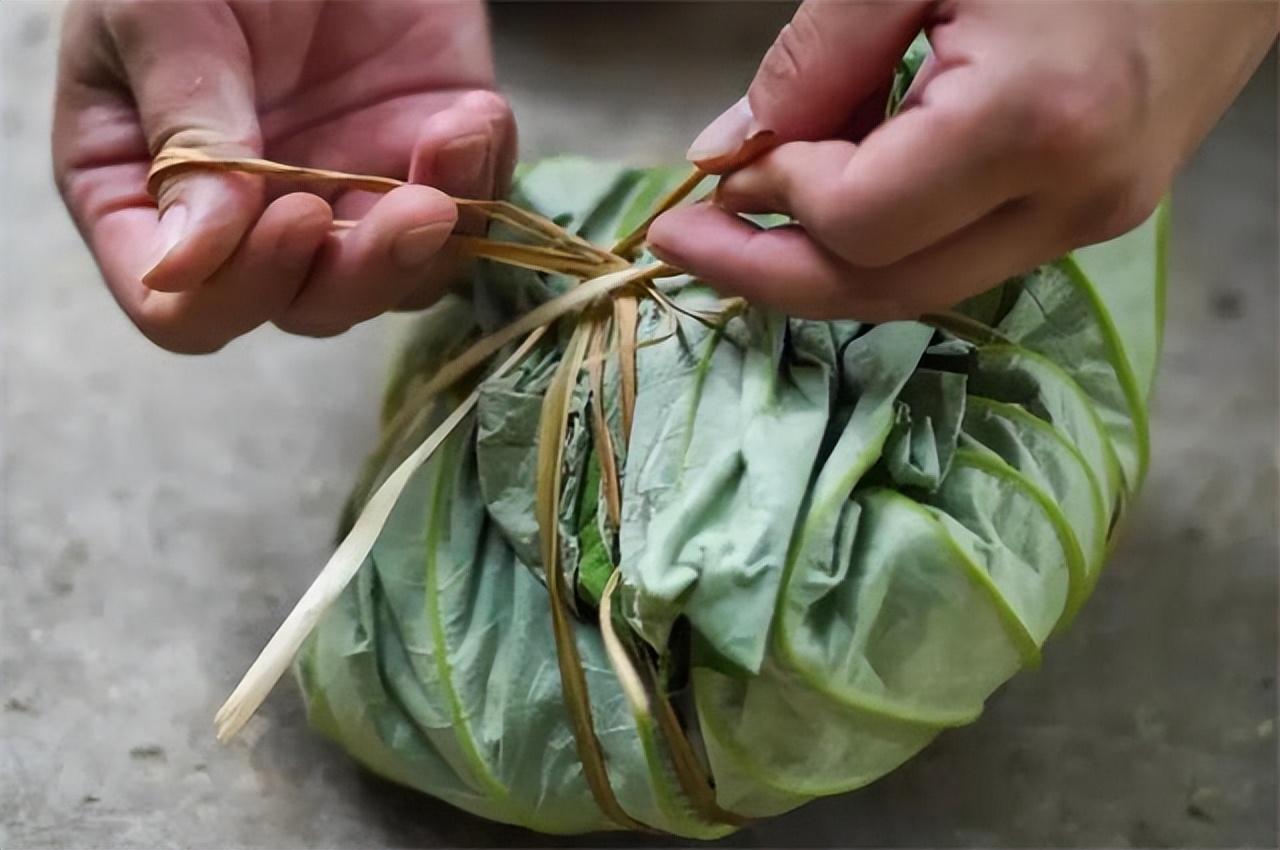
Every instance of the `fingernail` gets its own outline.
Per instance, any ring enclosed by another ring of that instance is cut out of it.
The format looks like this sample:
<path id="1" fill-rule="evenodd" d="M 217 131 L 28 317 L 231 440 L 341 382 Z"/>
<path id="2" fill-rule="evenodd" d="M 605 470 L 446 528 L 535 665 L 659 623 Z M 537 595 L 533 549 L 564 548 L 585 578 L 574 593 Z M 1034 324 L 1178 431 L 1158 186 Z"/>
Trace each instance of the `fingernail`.
<path id="1" fill-rule="evenodd" d="M 676 268 L 681 268 L 686 264 L 683 258 L 676 253 L 671 251 L 660 245 L 650 243 L 648 247 L 651 254 L 660 261 Z"/>
<path id="2" fill-rule="evenodd" d="M 155 255 L 156 259 L 141 279 L 144 284 L 150 286 L 156 275 L 157 270 L 163 266 L 166 259 L 183 239 L 185 235 L 189 216 L 187 206 L 178 201 L 165 210 L 161 216 L 158 227 L 160 245 Z"/>
<path id="3" fill-rule="evenodd" d="M 687 159 L 693 162 L 700 162 L 728 157 L 738 151 L 750 137 L 759 131 L 747 97 L 744 96 L 708 125 L 695 139 L 687 151 Z"/>
<path id="4" fill-rule="evenodd" d="M 407 269 L 413 269 L 421 266 L 437 254 L 454 226 L 451 222 L 436 222 L 411 229 L 398 236 L 392 246 L 392 255 L 396 263 Z"/>
<path id="5" fill-rule="evenodd" d="M 476 133 L 459 138 L 442 147 L 436 154 L 435 170 L 438 178 L 443 180 L 459 194 L 484 195 L 492 191 L 491 181 L 486 173 L 489 169 L 490 135 L 482 133 Z"/>
<path id="6" fill-rule="evenodd" d="M 684 258 L 675 250 L 666 245 L 663 237 L 665 228 L 661 226 L 652 231 L 648 244 L 648 250 L 659 260 L 677 268 L 685 266 Z"/>

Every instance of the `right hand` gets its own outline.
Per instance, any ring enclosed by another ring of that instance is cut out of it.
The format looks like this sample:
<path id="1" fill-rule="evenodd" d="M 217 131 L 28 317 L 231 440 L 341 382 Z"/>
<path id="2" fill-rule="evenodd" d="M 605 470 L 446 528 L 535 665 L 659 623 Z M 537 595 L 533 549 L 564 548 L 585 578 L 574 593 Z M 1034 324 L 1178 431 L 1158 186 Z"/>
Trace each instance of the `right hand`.
<path id="1" fill-rule="evenodd" d="M 452 263 L 443 248 L 458 216 L 450 195 L 485 198 L 503 194 L 515 160 L 515 126 L 508 104 L 496 91 L 486 13 L 478 0 L 446 3 L 202 0 L 183 2 L 88 2 L 77 2 L 65 14 L 52 146 L 58 187 L 116 300 L 144 334 L 163 348 L 182 353 L 209 353 L 267 321 L 293 333 L 327 337 L 391 309 L 425 306 L 438 298 L 451 282 Z M 246 175 L 208 172 L 187 173 L 169 181 L 157 204 L 144 189 L 151 158 L 166 146 L 196 147 L 214 156 L 264 157 L 296 165 L 389 176 L 414 181 L 381 197 L 354 190 L 314 194 Z M 330 233 L 334 216 L 360 221 L 347 232 Z"/>
<path id="2" fill-rule="evenodd" d="M 1080 0 L 1025 2 L 999 0 L 806 0 L 766 55 L 746 95 L 695 139 L 689 157 L 709 172 L 729 174 L 718 184 L 714 202 L 677 207 L 657 219 L 648 232 L 655 255 L 735 296 L 796 316 L 887 321 L 937 312 L 1081 246 L 1115 238 L 1149 217 L 1180 168 L 1248 80 L 1276 38 L 1279 6 L 1274 2 L 1216 2 L 1212 0 Z M 914 36 L 924 30 L 933 48 L 895 115 L 879 124 L 894 66 Z M 752 213 L 782 213 L 794 223 L 762 231 L 740 216 Z M 764 141 L 775 146 L 753 159 Z"/>

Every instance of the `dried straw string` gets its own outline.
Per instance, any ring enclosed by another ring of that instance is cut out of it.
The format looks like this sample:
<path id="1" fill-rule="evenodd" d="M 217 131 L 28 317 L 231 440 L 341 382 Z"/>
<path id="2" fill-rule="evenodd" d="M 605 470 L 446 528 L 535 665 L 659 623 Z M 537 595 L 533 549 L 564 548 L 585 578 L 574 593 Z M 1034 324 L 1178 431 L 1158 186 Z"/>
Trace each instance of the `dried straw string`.
<path id="1" fill-rule="evenodd" d="M 574 275 L 576 270 L 552 263 L 561 256 L 585 263 L 597 274 L 606 266 L 614 269 L 630 265 L 624 259 L 596 246 L 545 218 L 508 202 L 454 198 L 456 204 L 511 227 L 541 242 L 525 259 L 540 255 L 549 262 L 535 266 L 522 262 L 511 262 L 510 258 L 516 249 L 530 249 L 534 246 L 472 237 L 461 237 L 471 256 L 483 257 L 539 270 Z M 263 159 L 239 157 L 213 157 L 197 149 L 176 147 L 164 150 L 155 157 L 148 175 L 147 188 L 152 197 L 158 197 L 166 182 L 184 173 L 208 170 L 249 174 L 304 183 L 318 183 L 377 193 L 385 193 L 408 184 L 398 179 L 287 165 Z M 339 228 L 351 226 L 351 222 L 335 222 Z"/>
<path id="2" fill-rule="evenodd" d="M 620 389 L 624 442 L 629 441 L 635 406 L 635 373 L 637 298 L 622 291 L 615 297 L 612 315 L 599 311 L 582 314 L 544 397 L 539 433 L 536 511 L 561 679 L 580 761 L 589 787 L 602 811 L 620 825 L 644 831 L 655 831 L 632 818 L 619 804 L 609 782 L 603 750 L 595 734 L 586 679 L 574 636 L 576 628 L 571 612 L 572 589 L 566 589 L 559 565 L 560 546 L 558 530 L 563 454 L 572 390 L 582 369 L 587 369 L 592 393 L 591 420 L 607 513 L 616 528 L 621 514 L 620 482 L 610 432 L 604 420 L 602 352 L 606 335 L 613 331 L 620 367 Z M 742 826 L 746 819 L 717 805 L 713 783 L 695 753 L 650 662 L 649 686 L 657 697 L 658 724 L 668 742 L 675 775 L 695 811 L 708 822 Z M 638 668 L 614 629 L 611 602 L 622 572 L 615 569 L 607 583 L 598 611 L 598 622 L 608 658 L 640 729 L 652 726 L 653 706 Z M 696 170 L 659 202 L 643 223 L 614 246 L 613 253 L 629 255 L 642 243 L 651 222 L 690 193 L 705 176 Z M 645 294 L 655 299 L 674 322 L 674 304 L 652 285 L 645 284 Z M 726 317 L 738 312 L 736 303 L 725 310 Z M 711 322 L 708 315 L 694 317 Z"/>
<path id="3" fill-rule="evenodd" d="M 601 475 L 600 481 L 606 508 L 606 516 L 612 528 L 619 528 L 621 524 L 621 498 L 620 479 L 612 434 L 608 426 L 604 403 L 604 366 L 607 355 L 606 348 L 612 321 L 611 316 L 607 321 L 594 323 L 587 354 L 586 365 L 590 381 L 591 402 L 590 406 L 593 441 Z"/>
<path id="4" fill-rule="evenodd" d="M 586 356 L 589 339 L 596 331 L 591 321 L 580 321 L 575 327 L 561 360 L 544 395 L 538 441 L 535 513 L 540 533 L 541 560 L 548 594 L 562 688 L 580 762 L 590 791 L 603 812 L 616 823 L 631 829 L 649 831 L 648 827 L 630 816 L 616 798 L 609 779 L 603 749 L 595 733 L 585 672 L 574 635 L 575 631 L 569 597 L 573 590 L 565 587 L 560 565 L 560 541 L 557 533 L 563 466 L 564 441 L 571 409 L 572 393 Z"/>
<path id="5" fill-rule="evenodd" d="M 680 722 L 678 715 L 664 692 L 661 678 L 651 659 L 646 657 L 641 663 L 644 671 L 643 677 L 625 641 L 618 635 L 613 622 L 612 601 L 621 577 L 621 570 L 614 570 L 603 589 L 598 612 L 599 623 L 606 652 L 639 727 L 651 728 L 655 718 L 659 730 L 667 743 L 677 780 L 696 811 L 709 821 L 741 826 L 749 823 L 749 819 L 719 806 L 714 789 Z M 659 695 L 655 705 L 649 697 L 650 692 Z"/>
<path id="6" fill-rule="evenodd" d="M 573 389 L 583 368 L 587 369 L 593 392 L 592 423 L 607 512 L 616 528 L 621 511 L 620 483 L 608 429 L 603 414 L 603 377 L 599 357 L 609 325 L 620 317 L 593 310 L 581 316 L 544 396 L 539 428 L 535 513 L 538 522 L 542 564 L 547 586 L 561 681 L 584 777 L 600 809 L 616 823 L 635 830 L 652 831 L 650 827 L 632 818 L 619 803 L 609 780 L 603 749 L 594 731 L 587 680 L 575 638 L 576 627 L 572 613 L 572 588 L 566 588 L 560 566 L 559 518 L 564 447 Z M 634 693 L 641 680 L 637 670 L 615 636 L 607 595 L 602 601 L 599 621 L 609 660 L 640 723 L 644 723 L 649 711 L 648 700 L 637 700 Z M 635 401 L 635 314 L 621 313 L 630 330 L 619 335 L 618 357 L 625 371 L 628 363 L 631 373 L 620 383 L 624 416 L 624 439 L 629 439 Z M 696 170 L 659 203 L 652 214 L 613 248 L 616 254 L 630 254 L 643 241 L 650 222 L 690 193 L 705 176 Z M 689 798 L 710 822 L 721 821 L 726 813 L 714 805 L 714 790 L 699 765 L 692 780 L 673 748 L 673 758 L 679 781 L 697 789 Z M 670 303 L 651 285 L 648 294 Z M 616 586 L 621 571 L 615 570 L 609 586 Z M 713 806 L 697 806 L 710 795 Z"/>
<path id="7" fill-rule="evenodd" d="M 543 218 L 505 202 L 458 201 L 543 242 L 538 246 L 455 235 L 456 247 L 466 254 L 542 271 L 552 271 L 589 280 L 480 341 L 443 367 L 403 403 L 401 414 L 412 414 L 523 333 L 529 336 L 491 376 L 500 376 L 520 361 L 557 318 L 575 312 L 582 314 L 544 404 L 544 420 L 540 430 L 539 519 L 562 681 L 580 755 L 592 793 L 603 811 L 618 824 L 648 831 L 624 811 L 612 791 L 599 742 L 594 735 L 586 686 L 560 572 L 557 517 L 564 431 L 568 416 L 568 396 L 581 370 L 587 368 L 595 397 L 593 429 L 598 440 L 608 517 L 616 525 L 620 517 L 620 484 L 611 440 L 602 412 L 603 361 L 606 335 L 611 332 L 620 363 L 620 391 L 624 437 L 629 437 L 635 404 L 635 359 L 639 293 L 655 298 L 671 319 L 676 310 L 710 324 L 713 314 L 679 308 L 652 285 L 652 279 L 678 272 L 661 263 L 638 268 L 629 264 L 653 220 L 688 195 L 706 176 L 696 169 L 636 228 L 607 253 Z M 373 493 L 348 535 L 217 714 L 218 739 L 226 741 L 241 729 L 288 667 L 300 646 L 364 561 L 408 480 L 475 407 L 479 391 L 473 391 Z M 195 169 L 235 171 L 384 192 L 404 184 L 388 178 L 290 166 L 259 159 L 210 157 L 196 150 L 171 149 L 156 158 L 147 185 L 157 195 L 166 180 Z M 670 745 L 677 775 L 694 805 L 708 820 L 740 824 L 743 819 L 718 807 L 712 787 L 652 669 L 649 682 L 659 696 L 659 723 Z M 640 676 L 614 633 L 607 603 L 620 573 L 615 572 L 601 613 L 609 657 L 633 704 Z M 585 310 L 591 304 L 612 293 L 612 312 Z M 732 299 L 723 315 L 735 314 L 743 305 Z M 393 418 L 386 430 L 391 434 L 405 423 Z"/>

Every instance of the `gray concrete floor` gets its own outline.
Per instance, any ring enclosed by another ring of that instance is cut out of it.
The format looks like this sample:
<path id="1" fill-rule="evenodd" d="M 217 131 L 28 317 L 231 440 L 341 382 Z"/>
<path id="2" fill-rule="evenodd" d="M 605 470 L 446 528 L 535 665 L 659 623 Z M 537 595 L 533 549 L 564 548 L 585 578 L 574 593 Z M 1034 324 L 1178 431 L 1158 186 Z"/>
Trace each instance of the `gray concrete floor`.
<path id="1" fill-rule="evenodd" d="M 369 777 L 305 727 L 294 689 L 281 687 L 243 737 L 227 748 L 213 742 L 213 711 L 326 557 L 343 492 L 373 437 L 375 401 L 398 321 L 378 320 L 334 341 L 312 342 L 262 330 L 210 359 L 182 359 L 151 348 L 114 308 L 52 191 L 47 146 L 57 7 L 7 0 L 0 7 L 0 437 L 0 843 L 6 847 L 421 847 L 548 844 L 545 838 L 485 823 Z M 1167 345 L 1154 417 L 1154 460 L 1147 491 L 1094 598 L 1069 633 L 1048 648 L 1044 665 L 1001 690 L 977 725 L 946 734 L 916 760 L 865 791 L 819 803 L 733 837 L 734 846 L 1275 846 L 1277 825 L 1277 260 L 1276 71 L 1273 57 L 1177 185 Z M 699 125 L 739 94 L 757 57 L 788 9 L 760 4 L 686 7 L 504 7 L 498 12 L 501 71 L 517 108 L 528 156 L 569 150 L 652 162 L 674 158 Z"/>

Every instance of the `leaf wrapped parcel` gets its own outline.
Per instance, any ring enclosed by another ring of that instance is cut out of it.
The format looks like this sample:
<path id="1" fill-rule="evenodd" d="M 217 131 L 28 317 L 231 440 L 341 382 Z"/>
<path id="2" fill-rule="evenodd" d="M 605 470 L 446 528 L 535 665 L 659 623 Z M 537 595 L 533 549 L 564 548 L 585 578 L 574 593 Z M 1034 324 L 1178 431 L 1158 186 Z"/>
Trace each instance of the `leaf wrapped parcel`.
<path id="1" fill-rule="evenodd" d="M 465 347 L 573 284 L 566 278 L 478 260 L 468 286 L 421 317 L 386 393 L 383 440 L 352 500 L 352 512 L 463 396 L 478 388 L 476 409 L 412 478 L 362 568 L 307 642 L 296 666 L 313 723 L 374 771 L 484 817 L 555 833 L 636 827 L 707 839 L 813 799 L 862 786 L 902 764 L 942 730 L 975 721 L 990 693 L 1037 657 L 1043 642 L 1075 613 L 1094 585 L 1118 521 L 1143 479 L 1148 450 L 1147 405 L 1161 342 L 1163 211 L 1125 237 L 1063 257 L 961 306 L 954 322 L 881 324 L 808 321 L 725 304 L 710 288 L 686 276 L 660 280 L 657 295 L 620 290 L 583 313 L 560 320 L 516 367 L 496 378 L 478 374 L 416 408 L 414 390 Z M 679 175 L 558 158 L 521 171 L 513 201 L 600 245 L 630 230 Z M 634 411 L 628 408 L 629 355 L 634 358 Z"/>

